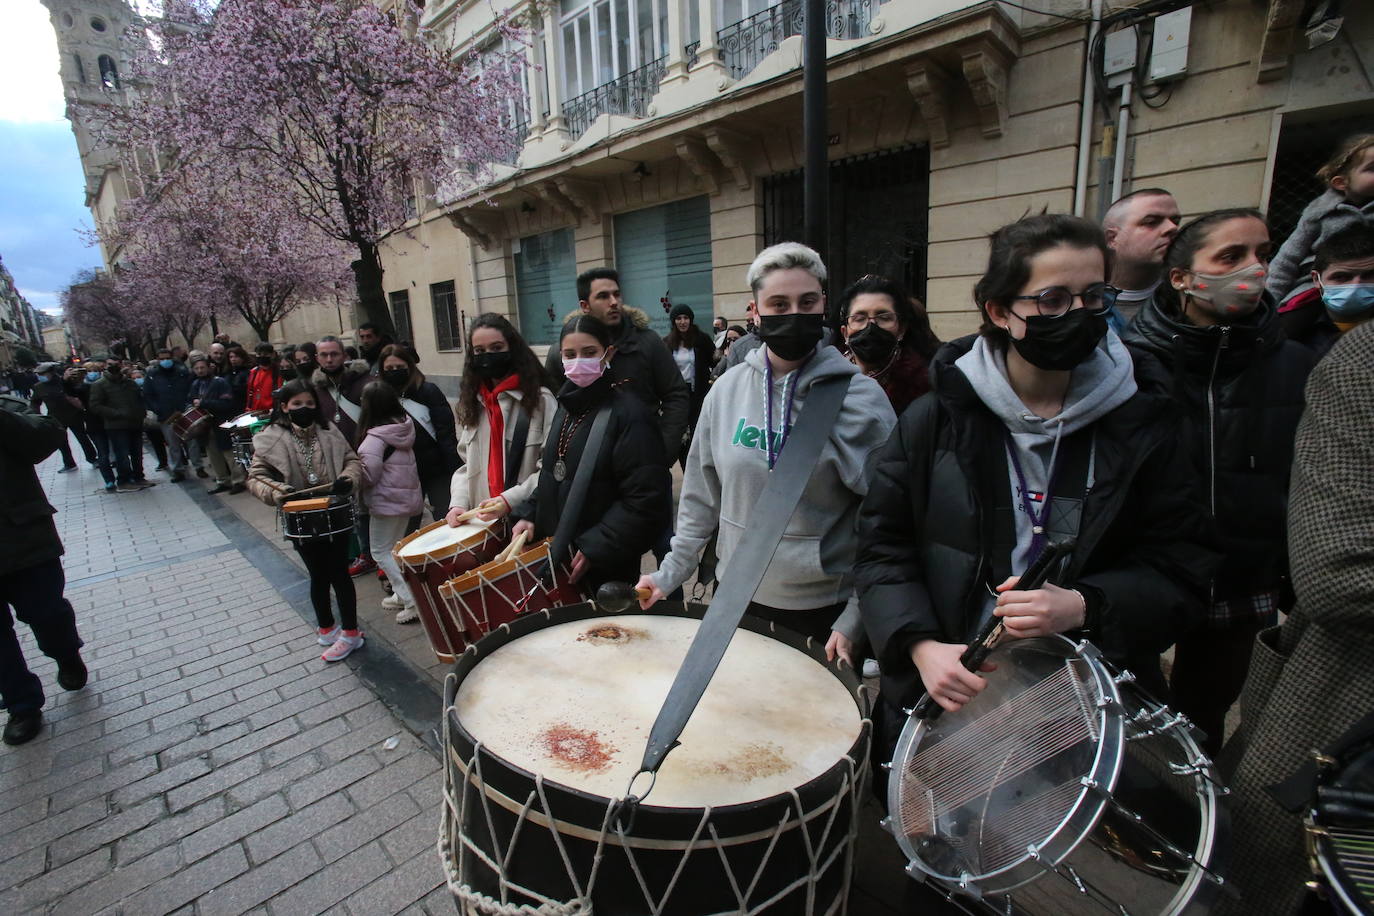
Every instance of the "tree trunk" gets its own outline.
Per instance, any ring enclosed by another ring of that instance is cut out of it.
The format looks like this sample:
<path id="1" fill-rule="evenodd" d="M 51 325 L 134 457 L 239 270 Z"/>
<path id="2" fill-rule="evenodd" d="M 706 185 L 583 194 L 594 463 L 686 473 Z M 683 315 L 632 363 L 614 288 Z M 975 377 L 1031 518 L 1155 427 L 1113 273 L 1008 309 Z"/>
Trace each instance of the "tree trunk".
<path id="1" fill-rule="evenodd" d="M 395 337 L 395 329 L 382 285 L 383 272 L 376 246 L 368 243 L 359 243 L 360 258 L 350 263 L 354 274 L 360 309 L 366 320 L 379 326 L 385 336 Z"/>

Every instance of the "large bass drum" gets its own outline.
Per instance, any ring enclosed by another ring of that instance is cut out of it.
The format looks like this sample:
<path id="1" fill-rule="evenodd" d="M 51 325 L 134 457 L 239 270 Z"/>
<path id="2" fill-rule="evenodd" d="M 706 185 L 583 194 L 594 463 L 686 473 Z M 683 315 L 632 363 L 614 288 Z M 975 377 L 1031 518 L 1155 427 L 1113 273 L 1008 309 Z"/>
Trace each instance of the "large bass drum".
<path id="1" fill-rule="evenodd" d="M 963 708 L 933 720 L 909 718 L 898 742 L 889 783 L 889 827 L 910 862 L 908 872 L 954 895 L 979 900 L 997 913 L 1048 916 L 1205 913 L 1224 884 L 1220 854 L 1226 832 L 1224 789 L 1185 719 L 1136 690 L 1130 674 L 1114 674 L 1092 645 L 1055 637 L 1005 641 L 989 655 L 988 686 Z"/>
<path id="2" fill-rule="evenodd" d="M 697 630 L 705 606 L 662 601 L 647 613 L 606 616 L 589 602 L 533 613 L 502 624 L 462 655 L 445 687 L 445 796 L 440 848 L 451 889 L 463 914 L 594 914 L 598 916 L 707 916 L 711 914 L 834 914 L 846 912 L 860 792 L 866 781 L 869 697 L 851 670 L 826 663 L 822 651 L 803 637 L 746 616 L 697 709 L 644 801 L 631 812 L 620 802 L 641 759 L 650 728 Z"/>

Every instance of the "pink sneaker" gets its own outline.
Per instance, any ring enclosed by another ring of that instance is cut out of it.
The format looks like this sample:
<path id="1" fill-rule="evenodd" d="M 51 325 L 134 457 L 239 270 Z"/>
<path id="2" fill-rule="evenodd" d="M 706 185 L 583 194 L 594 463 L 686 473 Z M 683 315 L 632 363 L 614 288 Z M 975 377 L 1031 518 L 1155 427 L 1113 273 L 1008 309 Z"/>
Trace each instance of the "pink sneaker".
<path id="1" fill-rule="evenodd" d="M 319 628 L 317 632 L 317 641 L 319 645 L 327 647 L 332 645 L 342 633 L 342 627 L 336 624 L 332 629 Z"/>
<path id="2" fill-rule="evenodd" d="M 349 635 L 349 631 L 342 631 L 338 637 L 328 649 L 321 656 L 324 661 L 329 662 L 341 661 L 355 650 L 361 648 L 365 641 L 362 631 L 358 630 Z"/>

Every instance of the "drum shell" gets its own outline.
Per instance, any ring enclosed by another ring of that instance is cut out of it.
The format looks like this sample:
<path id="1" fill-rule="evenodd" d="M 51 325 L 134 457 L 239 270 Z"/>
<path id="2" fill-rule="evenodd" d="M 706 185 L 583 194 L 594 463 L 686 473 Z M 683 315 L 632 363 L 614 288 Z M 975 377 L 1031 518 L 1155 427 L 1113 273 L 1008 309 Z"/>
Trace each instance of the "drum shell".
<path id="1" fill-rule="evenodd" d="M 554 568 L 551 587 L 539 584 L 539 573 L 548 557 L 551 538 L 534 545 L 515 557 L 501 562 L 489 562 L 447 582 L 438 591 L 446 610 L 469 635 L 469 641 L 475 642 L 488 632 L 523 615 L 583 601 L 585 597 L 580 587 L 570 582 L 567 567 L 560 565 Z"/>
<path id="2" fill-rule="evenodd" d="M 199 437 L 210 429 L 212 418 L 208 411 L 198 407 L 192 407 L 172 418 L 172 424 L 174 432 L 183 442 Z"/>
<path id="3" fill-rule="evenodd" d="M 856 711 L 863 721 L 850 752 L 822 775 L 786 793 L 748 803 L 710 808 L 673 808 L 646 804 L 639 806 L 623 836 L 609 832 L 596 869 L 589 910 L 601 916 L 641 916 L 649 910 L 640 880 L 658 897 L 665 896 L 661 916 L 700 916 L 740 912 L 733 884 L 747 888 L 761 862 L 767 861 L 747 902 L 751 913 L 824 915 L 845 912 L 858 807 L 866 783 L 870 730 L 867 693 L 852 671 L 827 664 L 856 699 Z M 524 616 L 491 632 L 461 657 L 446 685 L 446 804 L 441 829 L 441 852 L 451 879 L 458 873 L 472 889 L 500 901 L 499 876 L 459 840 L 465 835 L 489 856 L 507 849 L 523 809 L 540 790 L 559 826 L 557 840 L 540 811 L 545 801 L 536 799 L 520 830 L 518 850 L 506 866 L 506 880 L 562 902 L 579 896 L 561 862 L 566 854 L 585 892 L 610 800 L 536 777 L 490 753 L 465 730 L 452 705 L 460 683 L 489 652 L 545 625 L 606 616 L 590 602 Z M 740 627 L 771 636 L 823 662 L 823 654 L 800 636 L 747 616 Z M 652 612 L 700 619 L 706 606 L 659 601 Z M 800 881 L 813 858 L 823 863 L 817 882 Z M 795 881 L 800 885 L 763 910 L 752 909 Z M 457 804 L 459 791 L 468 793 L 466 805 Z M 516 893 L 511 902 L 532 903 Z"/>
<path id="4" fill-rule="evenodd" d="M 480 638 L 482 633 L 465 629 L 461 617 L 450 613 L 438 592 L 444 583 L 492 560 L 508 541 L 505 521 L 494 523 L 479 540 L 459 542 L 432 553 L 415 556 L 402 556 L 400 551 L 406 544 L 447 523 L 441 520 L 422 528 L 398 542 L 393 550 L 393 555 L 414 597 L 419 617 L 432 649 L 439 661 L 450 665 L 470 642 Z"/>
<path id="5" fill-rule="evenodd" d="M 327 508 L 293 512 L 282 511 L 279 516 L 281 529 L 285 538 L 296 541 L 330 537 L 345 534 L 351 531 L 354 525 L 354 509 L 351 500 L 340 500 Z"/>

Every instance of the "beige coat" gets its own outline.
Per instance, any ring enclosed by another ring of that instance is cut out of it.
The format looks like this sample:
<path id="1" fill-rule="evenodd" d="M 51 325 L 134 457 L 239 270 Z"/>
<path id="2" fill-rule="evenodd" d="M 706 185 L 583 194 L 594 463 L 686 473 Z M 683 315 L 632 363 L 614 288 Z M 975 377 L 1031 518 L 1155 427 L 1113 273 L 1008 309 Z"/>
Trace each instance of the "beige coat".
<path id="1" fill-rule="evenodd" d="M 300 450 L 292 440 L 295 434 L 290 428 L 273 423 L 253 438 L 254 453 L 247 477 L 247 486 L 252 494 L 268 505 L 275 506 L 292 490 L 304 489 L 312 485 L 307 483 Z M 327 430 L 314 426 L 311 435 L 319 437 L 315 452 L 315 470 L 322 484 L 342 476 L 352 480 L 355 492 L 361 488 L 363 481 L 362 461 L 333 424 Z"/>
<path id="2" fill-rule="evenodd" d="M 458 452 L 465 464 L 453 474 L 451 490 L 451 507 L 466 510 L 489 498 L 487 467 L 490 444 L 490 426 L 479 398 L 479 414 L 474 425 L 457 428 Z M 517 483 L 502 494 L 513 509 L 532 496 L 537 483 L 541 452 L 548 434 L 548 428 L 557 410 L 557 402 L 549 389 L 541 389 L 541 402 L 531 416 Z M 502 391 L 497 397 L 503 413 L 504 435 L 508 451 L 514 431 L 514 423 L 511 418 L 513 408 L 523 397 L 519 390 Z"/>

